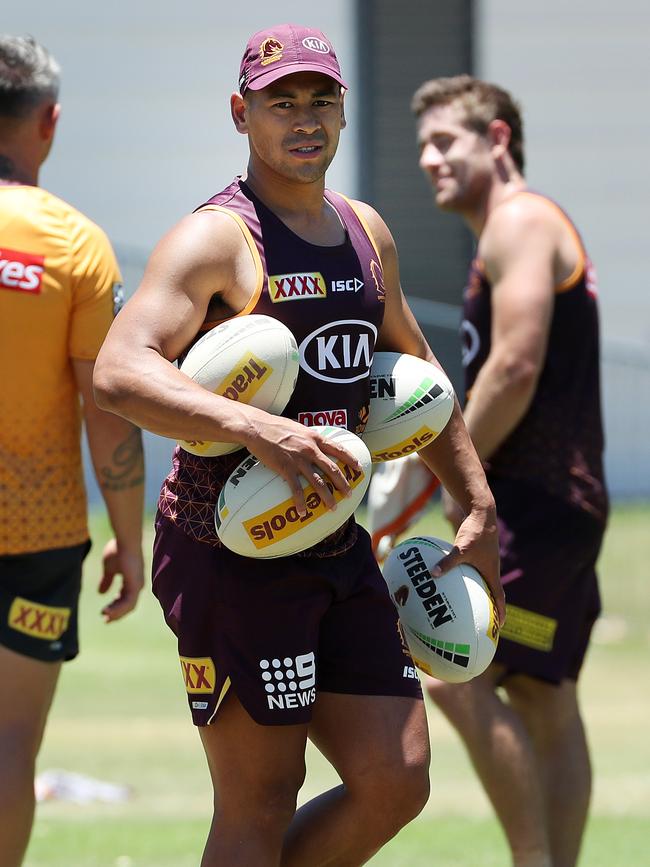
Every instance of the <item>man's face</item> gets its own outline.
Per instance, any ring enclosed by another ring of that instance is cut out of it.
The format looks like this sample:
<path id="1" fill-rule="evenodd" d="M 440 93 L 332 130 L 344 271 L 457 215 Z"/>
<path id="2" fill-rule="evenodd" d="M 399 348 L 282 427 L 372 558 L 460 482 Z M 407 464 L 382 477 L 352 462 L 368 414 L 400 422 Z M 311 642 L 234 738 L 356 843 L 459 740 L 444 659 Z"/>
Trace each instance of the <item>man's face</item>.
<path id="1" fill-rule="evenodd" d="M 290 180 L 307 183 L 321 179 L 335 156 L 341 129 L 346 125 L 343 114 L 343 95 L 338 84 L 326 75 L 310 72 L 288 75 L 259 91 L 248 91 L 245 98 L 245 122 L 252 153 L 275 172 Z"/>
<path id="2" fill-rule="evenodd" d="M 456 103 L 431 107 L 420 116 L 417 126 L 417 135 L 420 152 L 419 165 L 432 181 L 437 206 L 444 210 L 464 212 L 473 210 L 483 202 L 487 195 L 494 169 L 494 160 L 491 153 L 491 143 L 487 138 L 465 126 L 463 109 Z"/>

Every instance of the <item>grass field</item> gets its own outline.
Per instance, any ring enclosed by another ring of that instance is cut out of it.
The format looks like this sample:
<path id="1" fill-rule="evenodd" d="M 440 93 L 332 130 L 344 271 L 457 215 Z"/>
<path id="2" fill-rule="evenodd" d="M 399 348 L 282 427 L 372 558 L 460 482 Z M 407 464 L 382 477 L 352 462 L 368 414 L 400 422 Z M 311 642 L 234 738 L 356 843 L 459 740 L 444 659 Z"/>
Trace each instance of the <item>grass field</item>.
<path id="1" fill-rule="evenodd" d="M 197 867 L 209 822 L 211 789 L 199 740 L 190 722 L 173 637 L 164 624 L 154 598 L 145 591 L 138 611 L 123 622 L 104 627 L 98 612 L 102 604 L 94 589 L 99 575 L 97 555 L 107 531 L 101 520 L 93 526 L 94 550 L 86 564 L 82 609 L 82 656 L 65 668 L 40 760 L 39 769 L 60 768 L 131 786 L 133 794 L 128 803 L 79 805 L 54 801 L 40 804 L 26 867 Z M 647 588 L 650 557 L 650 507 L 632 506 L 615 509 L 600 564 L 606 616 L 598 626 L 581 685 L 595 768 L 593 807 L 581 863 L 585 867 L 646 867 L 650 862 L 650 701 L 647 672 L 650 644 L 650 605 Z M 454 733 L 436 711 L 430 708 L 432 797 L 424 812 L 370 862 L 377 867 L 507 867 L 508 858 L 504 840 Z M 308 755 L 308 777 L 300 799 L 305 799 L 335 783 L 336 777 L 314 749 Z M 419 524 L 417 531 L 449 535 L 438 517 Z"/>

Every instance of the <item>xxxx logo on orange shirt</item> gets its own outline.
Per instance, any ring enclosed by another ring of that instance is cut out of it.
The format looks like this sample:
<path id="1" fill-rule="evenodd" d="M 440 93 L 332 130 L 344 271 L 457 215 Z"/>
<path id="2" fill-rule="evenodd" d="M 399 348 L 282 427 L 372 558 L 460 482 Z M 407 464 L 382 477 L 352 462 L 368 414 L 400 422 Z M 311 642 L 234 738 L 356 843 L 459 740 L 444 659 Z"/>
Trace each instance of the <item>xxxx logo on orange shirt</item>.
<path id="1" fill-rule="evenodd" d="M 16 596 L 9 611 L 8 624 L 11 628 L 29 636 L 46 640 L 58 640 L 67 629 L 71 612 L 71 608 L 64 608 L 52 607 L 36 603 Z"/>
<path id="2" fill-rule="evenodd" d="M 189 694 L 197 694 L 214 693 L 216 685 L 216 672 L 214 664 L 211 658 L 207 657 L 199 658 L 193 658 L 180 656 L 181 668 L 186 689 Z"/>
<path id="3" fill-rule="evenodd" d="M 273 303 L 296 300 L 307 298 L 325 298 L 327 294 L 326 284 L 321 272 L 307 272 L 269 276 L 269 294 Z"/>

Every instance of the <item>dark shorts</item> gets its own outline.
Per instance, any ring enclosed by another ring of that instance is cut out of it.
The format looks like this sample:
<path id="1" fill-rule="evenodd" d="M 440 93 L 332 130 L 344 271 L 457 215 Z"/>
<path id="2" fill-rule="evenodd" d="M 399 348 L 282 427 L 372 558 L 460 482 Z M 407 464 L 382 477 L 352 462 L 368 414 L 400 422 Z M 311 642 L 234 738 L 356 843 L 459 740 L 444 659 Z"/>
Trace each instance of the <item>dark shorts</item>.
<path id="1" fill-rule="evenodd" d="M 0 644 L 18 653 L 41 661 L 54 662 L 73 659 L 78 653 L 78 603 L 81 585 L 82 564 L 90 548 L 90 541 L 76 546 L 19 555 L 0 555 Z"/>
<path id="2" fill-rule="evenodd" d="M 397 625 L 397 616 L 371 549 L 369 535 L 360 528 L 357 543 L 345 554 L 324 558 L 296 556 L 266 560 L 246 558 L 224 549 L 196 542 L 159 514 L 157 518 L 153 560 L 153 589 L 170 627 L 177 636 L 182 673 L 195 726 L 204 726 L 212 722 L 230 686 L 254 721 L 265 726 L 308 723 L 317 692 L 398 696 L 421 698 L 421 689 L 411 658 L 403 647 Z"/>
<path id="3" fill-rule="evenodd" d="M 516 481 L 489 476 L 490 486 L 495 496 L 498 516 L 502 575 L 507 605 L 507 614 L 494 661 L 504 665 L 509 673 L 522 673 L 558 684 L 564 679 L 577 680 L 586 652 L 592 628 L 601 608 L 595 564 L 601 547 L 604 527 L 585 512 L 539 490 Z"/>

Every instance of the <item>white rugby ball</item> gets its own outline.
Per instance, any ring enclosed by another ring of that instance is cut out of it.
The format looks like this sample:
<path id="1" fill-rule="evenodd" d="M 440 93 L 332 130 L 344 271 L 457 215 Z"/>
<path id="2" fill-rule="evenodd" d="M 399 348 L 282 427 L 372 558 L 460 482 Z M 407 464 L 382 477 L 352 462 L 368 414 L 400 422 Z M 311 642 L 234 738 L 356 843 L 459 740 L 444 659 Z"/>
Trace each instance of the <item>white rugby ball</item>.
<path id="1" fill-rule="evenodd" d="M 465 682 L 482 673 L 493 659 L 498 642 L 499 628 L 496 607 L 490 590 L 477 570 L 464 563 L 434 580 L 429 570 L 452 549 L 450 544 L 434 537 L 413 537 L 398 544 L 385 561 L 383 574 L 398 611 L 402 631 L 416 666 L 429 675 L 447 682 Z"/>
<path id="2" fill-rule="evenodd" d="M 454 405 L 454 390 L 448 378 L 436 365 L 411 355 L 391 352 L 375 352 L 370 374 L 370 397 L 369 414 L 366 426 L 361 436 L 371 452 L 373 463 L 393 460 L 419 450 L 434 440 L 445 427 L 452 413 Z"/>
<path id="3" fill-rule="evenodd" d="M 338 529 L 353 513 L 363 498 L 369 483 L 371 472 L 371 461 L 369 451 L 359 437 L 343 428 L 313 427 L 329 440 L 335 440 L 357 458 L 362 467 L 359 472 L 340 461 L 337 462 L 351 486 L 350 497 L 343 497 L 337 489 L 332 490 L 338 507 L 333 511 L 326 508 L 319 493 L 303 477 L 302 482 L 308 511 L 303 517 L 298 514 L 289 486 L 283 478 L 250 455 L 237 466 L 222 487 L 215 512 L 215 523 L 217 534 L 225 546 L 241 555 L 256 558 L 273 558 L 291 555 L 311 547 Z"/>
<path id="4" fill-rule="evenodd" d="M 273 414 L 280 414 L 287 404 L 293 392 L 299 369 L 299 358 L 297 344 L 292 333 L 284 324 L 269 316 L 254 314 L 233 318 L 211 329 L 194 344 L 183 361 L 180 370 L 208 390 L 227 398 L 257 407 Z M 197 440 L 183 441 L 178 442 L 188 452 L 202 456 L 216 456 L 236 451 L 243 446 L 236 443 L 212 442 Z"/>

